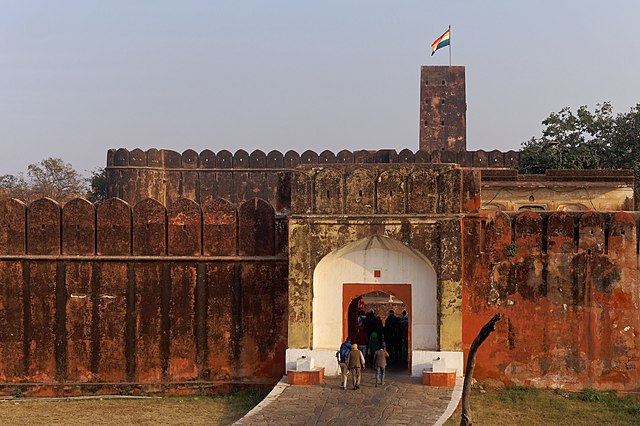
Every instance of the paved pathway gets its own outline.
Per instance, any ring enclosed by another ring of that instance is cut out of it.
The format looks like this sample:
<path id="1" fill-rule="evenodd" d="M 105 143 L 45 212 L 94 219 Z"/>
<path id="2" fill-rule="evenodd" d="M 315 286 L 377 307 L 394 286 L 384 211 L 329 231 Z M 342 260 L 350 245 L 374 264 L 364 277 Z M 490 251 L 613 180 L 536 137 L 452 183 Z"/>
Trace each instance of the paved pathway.
<path id="1" fill-rule="evenodd" d="M 461 380 L 455 391 L 451 388 L 431 387 L 423 386 L 419 378 L 410 377 L 405 373 L 388 373 L 385 387 L 375 387 L 374 371 L 365 370 L 359 390 L 344 390 L 340 387 L 338 378 L 327 377 L 325 385 L 305 386 L 289 386 L 286 382 L 286 377 L 274 389 L 265 400 L 235 424 L 240 425 L 344 425 L 353 420 L 360 424 L 379 425 L 429 425 L 442 424 L 457 405 L 461 387 Z"/>

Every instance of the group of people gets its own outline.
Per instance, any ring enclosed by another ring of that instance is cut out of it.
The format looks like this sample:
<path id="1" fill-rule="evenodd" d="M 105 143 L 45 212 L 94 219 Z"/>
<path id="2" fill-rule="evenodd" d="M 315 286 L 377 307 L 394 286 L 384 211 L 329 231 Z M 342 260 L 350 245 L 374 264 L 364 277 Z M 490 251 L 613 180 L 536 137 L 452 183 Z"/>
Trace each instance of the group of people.
<path id="1" fill-rule="evenodd" d="M 347 388 L 347 375 L 351 375 L 353 389 L 359 389 L 361 381 L 361 371 L 365 368 L 366 362 L 364 354 L 359 348 L 357 343 L 352 343 L 348 336 L 336 354 L 340 370 L 341 380 L 341 386 L 345 391 Z M 374 353 L 373 362 L 373 366 L 376 371 L 376 387 L 380 384 L 384 386 L 385 372 L 389 355 L 386 349 L 386 344 L 383 342 L 381 347 Z"/>
<path id="2" fill-rule="evenodd" d="M 379 349 L 384 341 L 387 345 L 390 355 L 390 363 L 398 363 L 407 361 L 408 351 L 408 335 L 409 321 L 407 311 L 403 311 L 401 316 L 396 315 L 394 310 L 390 310 L 383 324 L 382 320 L 371 309 L 367 314 L 362 310 L 358 313 L 357 328 L 357 332 L 355 338 L 355 342 L 364 354 L 367 361 L 372 362 L 375 352 Z"/>
<path id="3" fill-rule="evenodd" d="M 357 326 L 358 330 L 353 345 L 349 336 L 342 345 L 336 355 L 340 369 L 342 389 L 347 389 L 347 375 L 351 373 L 353 389 L 359 389 L 362 371 L 367 363 L 372 364 L 376 372 L 376 385 L 384 385 L 385 373 L 388 363 L 402 361 L 406 362 L 408 346 L 408 315 L 405 309 L 400 316 L 396 316 L 394 311 L 390 310 L 384 324 L 380 318 L 376 316 L 372 309 L 366 315 L 363 309 L 358 314 Z"/>

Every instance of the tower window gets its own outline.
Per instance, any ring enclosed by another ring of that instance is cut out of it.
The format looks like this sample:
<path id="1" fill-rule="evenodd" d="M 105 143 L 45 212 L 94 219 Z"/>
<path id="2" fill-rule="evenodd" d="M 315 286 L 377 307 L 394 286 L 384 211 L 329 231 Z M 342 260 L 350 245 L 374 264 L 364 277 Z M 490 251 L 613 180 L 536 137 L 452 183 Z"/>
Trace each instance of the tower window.
<path id="1" fill-rule="evenodd" d="M 428 119 L 425 118 L 424 122 L 424 126 L 427 126 L 428 124 Z"/>
<path id="2" fill-rule="evenodd" d="M 442 119 L 440 124 L 443 126 L 445 125 L 445 121 L 443 120 Z"/>
<path id="3" fill-rule="evenodd" d="M 445 80 L 442 80 L 441 84 L 444 85 L 445 85 Z"/>
<path id="4" fill-rule="evenodd" d="M 429 84 L 428 80 L 425 80 L 425 85 L 429 85 Z"/>
<path id="5" fill-rule="evenodd" d="M 445 99 L 441 99 L 441 104 L 445 104 Z"/>

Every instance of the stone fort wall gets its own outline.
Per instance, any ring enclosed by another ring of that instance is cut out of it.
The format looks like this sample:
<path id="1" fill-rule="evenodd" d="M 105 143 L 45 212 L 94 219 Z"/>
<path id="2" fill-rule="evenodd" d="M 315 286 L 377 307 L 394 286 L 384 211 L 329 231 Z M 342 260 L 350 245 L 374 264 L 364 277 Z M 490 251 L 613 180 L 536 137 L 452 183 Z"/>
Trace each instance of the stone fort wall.
<path id="1" fill-rule="evenodd" d="M 152 149 L 145 151 L 139 149 L 129 150 L 122 148 L 109 150 L 107 161 L 107 192 L 109 197 L 118 197 L 130 203 L 134 203 L 145 198 L 153 198 L 168 206 L 176 198 L 189 198 L 199 202 L 214 198 L 223 198 L 235 203 L 258 197 L 268 201 L 279 214 L 289 211 L 291 201 L 290 182 L 292 174 L 298 165 L 378 163 L 457 163 L 464 167 L 516 167 L 519 153 L 512 151 L 505 152 L 495 151 L 486 152 L 481 150 L 460 153 L 449 151 L 438 151 L 430 153 L 421 150 L 416 152 L 406 149 L 398 152 L 394 150 L 360 151 L 353 152 L 346 150 L 335 153 L 327 150 L 320 153 L 308 150 L 300 154 L 291 150 L 283 154 L 278 151 L 272 151 L 267 154 L 259 150 L 249 153 L 240 149 L 234 153 L 224 150 L 217 153 L 207 150 L 198 153 L 190 149 L 181 154 L 174 151 Z"/>
<path id="2" fill-rule="evenodd" d="M 503 312 L 504 318 L 497 324 L 495 336 L 487 340 L 478 352 L 475 375 L 479 380 L 510 384 L 577 389 L 588 387 L 637 391 L 640 387 L 640 285 L 638 273 L 638 213 L 564 212 L 541 213 L 528 211 L 516 215 L 499 212 L 477 217 L 467 216 L 463 221 L 463 345 L 467 351 L 479 329 L 494 313 Z"/>
<path id="3" fill-rule="evenodd" d="M 441 252 L 452 260 L 437 266 L 459 264 L 462 287 L 462 347 L 466 352 L 481 325 L 497 311 L 506 315 L 478 354 L 477 378 L 499 382 L 543 386 L 614 388 L 629 390 L 640 389 L 640 318 L 640 285 L 637 272 L 639 215 L 635 213 L 577 212 L 526 212 L 516 215 L 480 210 L 478 171 L 450 165 L 415 167 L 357 166 L 361 163 L 427 163 L 426 152 L 392 151 L 322 153 L 232 153 L 114 150 L 109 153 L 107 173 L 111 192 L 128 200 L 114 198 L 97 205 L 78 199 L 61 206 L 45 198 L 26 205 L 11 199 L 0 201 L 0 381 L 2 390 L 20 383 L 57 386 L 58 393 L 73 392 L 78 383 L 103 389 L 132 383 L 174 386 L 211 386 L 217 383 L 274 383 L 283 373 L 290 315 L 288 226 L 290 211 L 316 215 L 355 215 L 373 230 L 385 229 L 384 221 L 395 220 L 399 241 L 414 237 L 405 223 L 407 215 L 439 215 L 458 224 L 442 235 L 462 241 L 456 250 Z M 337 175 L 319 161 L 354 162 Z M 290 188 L 294 177 L 298 185 L 308 185 L 310 197 L 296 197 Z M 461 192 L 456 203 L 443 190 Z M 344 234 L 355 231 L 338 220 Z M 304 161 L 311 165 L 295 169 Z"/>
<path id="4" fill-rule="evenodd" d="M 83 199 L 72 200 L 61 207 L 50 199 L 36 200 L 27 207 L 18 200 L 6 199 L 0 202 L 0 381 L 5 392 L 11 384 L 30 383 L 38 384 L 28 392 L 74 393 L 74 386 L 58 387 L 57 391 L 43 390 L 42 385 L 89 384 L 95 389 L 114 389 L 126 383 L 146 384 L 169 383 L 195 388 L 212 386 L 217 383 L 272 383 L 283 374 L 287 332 L 287 282 L 286 227 L 274 217 L 273 208 L 263 200 L 253 199 L 235 207 L 225 200 L 213 200 L 200 205 L 188 199 L 175 200 L 168 210 L 155 200 L 147 199 L 132 206 L 121 200 L 112 198 L 96 206 Z"/>

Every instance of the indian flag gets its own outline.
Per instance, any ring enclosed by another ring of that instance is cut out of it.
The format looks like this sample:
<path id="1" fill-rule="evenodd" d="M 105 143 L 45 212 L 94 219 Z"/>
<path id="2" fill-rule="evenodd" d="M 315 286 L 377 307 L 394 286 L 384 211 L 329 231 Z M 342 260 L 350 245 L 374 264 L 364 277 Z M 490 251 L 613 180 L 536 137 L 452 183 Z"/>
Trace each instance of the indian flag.
<path id="1" fill-rule="evenodd" d="M 439 49 L 450 45 L 450 27 L 448 30 L 433 42 L 431 46 L 432 50 L 432 52 L 431 56 Z"/>

